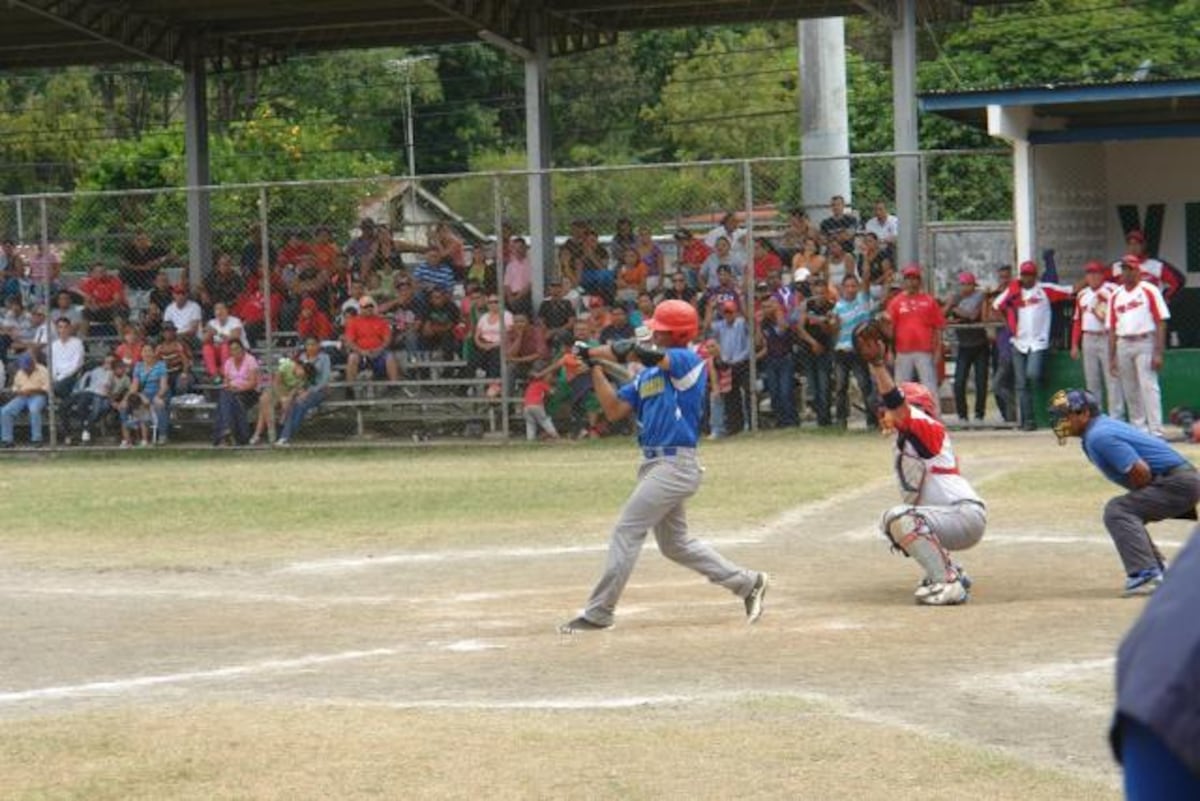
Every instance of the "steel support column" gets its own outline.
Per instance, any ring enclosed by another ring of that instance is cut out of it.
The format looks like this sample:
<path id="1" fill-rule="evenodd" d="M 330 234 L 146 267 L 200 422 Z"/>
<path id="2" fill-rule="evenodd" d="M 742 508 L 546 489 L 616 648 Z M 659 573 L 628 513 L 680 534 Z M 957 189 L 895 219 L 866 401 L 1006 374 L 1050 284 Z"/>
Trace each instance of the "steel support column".
<path id="1" fill-rule="evenodd" d="M 897 21 L 892 34 L 893 99 L 894 107 L 894 150 L 897 154 L 895 164 L 896 213 L 899 223 L 896 259 L 897 268 L 918 259 L 919 230 L 921 225 L 919 202 L 919 148 L 916 89 L 916 0 L 896 0 Z"/>
<path id="2" fill-rule="evenodd" d="M 184 75 L 183 97 L 184 107 L 188 240 L 188 282 L 195 286 L 212 265 L 212 248 L 210 202 L 209 190 L 199 188 L 211 185 L 209 154 L 207 94 L 207 73 L 204 54 L 193 43 L 189 49 Z"/>
<path id="3" fill-rule="evenodd" d="M 530 228 L 530 258 L 532 270 L 533 303 L 535 310 L 542 298 L 546 273 L 554 271 L 555 243 L 552 213 L 552 192 L 550 176 L 546 171 L 551 167 L 551 148 L 547 82 L 550 47 L 550 38 L 540 31 L 536 33 L 533 52 L 524 60 L 527 164 L 530 173 L 528 179 L 528 204 Z"/>
<path id="4" fill-rule="evenodd" d="M 827 210 L 833 195 L 842 195 L 849 206 L 852 202 L 850 175 L 848 116 L 847 109 L 844 22 L 843 18 L 824 18 L 798 21 L 798 51 L 801 88 L 801 155 L 805 157 L 829 156 L 842 157 L 837 159 L 806 161 L 802 168 L 802 196 L 804 206 L 818 222 L 825 215 L 819 210 Z"/>

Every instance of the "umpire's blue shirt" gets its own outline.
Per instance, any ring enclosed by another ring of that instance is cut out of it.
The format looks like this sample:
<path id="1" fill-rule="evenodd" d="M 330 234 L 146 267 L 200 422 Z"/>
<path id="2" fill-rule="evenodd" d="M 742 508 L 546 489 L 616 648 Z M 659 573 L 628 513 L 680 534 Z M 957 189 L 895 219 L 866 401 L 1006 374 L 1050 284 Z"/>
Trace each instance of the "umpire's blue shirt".
<path id="1" fill-rule="evenodd" d="M 1108 479 L 1128 489 L 1132 489 L 1128 480 L 1128 472 L 1139 458 L 1146 462 L 1153 476 L 1158 477 L 1188 461 L 1160 439 L 1144 432 L 1125 422 L 1101 414 L 1091 419 L 1082 436 L 1082 447 L 1088 459 L 1099 468 Z"/>
<path id="2" fill-rule="evenodd" d="M 707 374 L 705 362 L 695 353 L 686 349 L 672 348 L 667 351 L 668 369 L 657 367 L 648 368 L 618 390 L 618 397 L 633 407 L 638 423 L 639 444 L 644 448 L 671 447 L 695 447 L 699 438 L 702 412 L 706 397 Z"/>

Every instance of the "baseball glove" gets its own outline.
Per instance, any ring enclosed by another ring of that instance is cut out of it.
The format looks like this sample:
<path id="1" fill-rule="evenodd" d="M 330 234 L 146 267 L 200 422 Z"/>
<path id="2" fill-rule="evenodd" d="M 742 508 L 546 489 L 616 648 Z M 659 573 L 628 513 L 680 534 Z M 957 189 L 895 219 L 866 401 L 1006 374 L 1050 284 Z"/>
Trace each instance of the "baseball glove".
<path id="1" fill-rule="evenodd" d="M 855 327 L 852 337 L 856 353 L 867 363 L 876 365 L 883 364 L 889 345 L 889 337 L 883 323 L 877 320 L 870 320 Z"/>

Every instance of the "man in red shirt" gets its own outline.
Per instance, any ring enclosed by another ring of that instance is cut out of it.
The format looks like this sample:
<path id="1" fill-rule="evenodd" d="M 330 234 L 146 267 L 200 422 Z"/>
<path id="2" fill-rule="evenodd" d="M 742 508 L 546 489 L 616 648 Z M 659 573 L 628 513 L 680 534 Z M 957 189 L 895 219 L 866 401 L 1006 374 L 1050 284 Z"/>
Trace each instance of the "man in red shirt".
<path id="1" fill-rule="evenodd" d="M 674 234 L 677 248 L 677 267 L 684 272 L 688 280 L 688 285 L 694 288 L 697 286 L 697 276 L 700 268 L 712 252 L 702 239 L 695 238 L 692 233 L 685 229 L 681 229 Z"/>
<path id="2" fill-rule="evenodd" d="M 375 301 L 369 296 L 363 295 L 359 301 L 359 313 L 350 317 L 345 328 L 344 339 L 348 355 L 346 367 L 346 380 L 354 382 L 360 369 L 369 368 L 377 378 L 384 376 L 391 382 L 399 379 L 399 368 L 394 356 L 388 348 L 391 340 L 391 327 L 387 320 L 377 314 Z"/>
<path id="3" fill-rule="evenodd" d="M 91 266 L 88 276 L 79 285 L 79 291 L 84 295 L 85 301 L 84 317 L 90 323 L 112 324 L 117 318 L 126 316 L 128 307 L 123 283 L 119 277 L 108 273 L 107 266 L 102 262 L 96 262 Z"/>
<path id="4" fill-rule="evenodd" d="M 898 384 L 915 379 L 930 390 L 934 397 L 938 397 L 937 360 L 940 356 L 941 332 L 946 323 L 941 307 L 937 300 L 922 290 L 922 271 L 918 264 L 913 263 L 903 268 L 903 291 L 893 297 L 887 304 L 884 317 L 892 327 L 896 356 L 894 367 L 894 379 Z"/>

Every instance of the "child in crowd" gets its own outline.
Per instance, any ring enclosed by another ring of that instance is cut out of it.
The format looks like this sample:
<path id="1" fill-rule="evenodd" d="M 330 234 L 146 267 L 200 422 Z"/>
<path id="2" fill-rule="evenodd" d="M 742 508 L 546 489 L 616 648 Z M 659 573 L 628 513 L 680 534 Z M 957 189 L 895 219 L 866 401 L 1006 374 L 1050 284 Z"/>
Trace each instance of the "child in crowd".
<path id="1" fill-rule="evenodd" d="M 547 365 L 543 359 L 534 363 L 529 381 L 526 386 L 523 399 L 523 414 L 527 441 L 534 441 L 537 437 L 538 430 L 540 427 L 548 439 L 558 440 L 559 436 L 552 420 L 547 413 L 545 406 L 547 397 L 551 394 L 551 387 L 546 377 Z"/>

